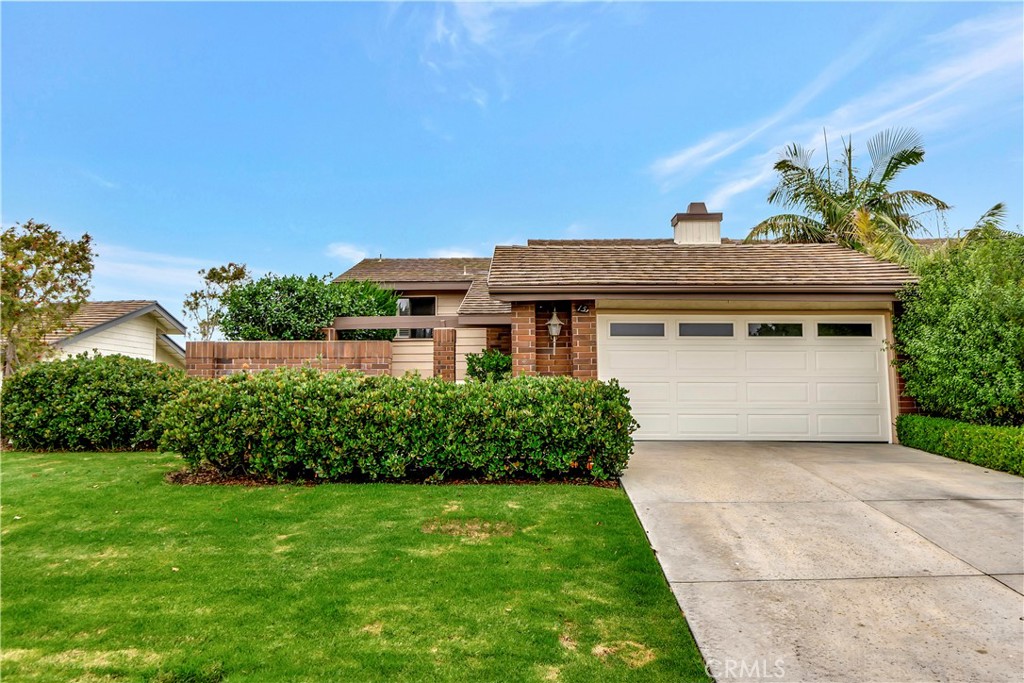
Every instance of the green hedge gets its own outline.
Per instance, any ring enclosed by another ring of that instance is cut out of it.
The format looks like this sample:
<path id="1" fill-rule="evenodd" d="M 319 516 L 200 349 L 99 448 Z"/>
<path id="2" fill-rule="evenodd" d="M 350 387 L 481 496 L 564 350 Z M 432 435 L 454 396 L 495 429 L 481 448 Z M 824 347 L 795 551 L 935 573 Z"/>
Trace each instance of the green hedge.
<path id="1" fill-rule="evenodd" d="M 900 444 L 951 458 L 968 462 L 991 469 L 1004 471 L 1024 476 L 1024 427 L 1002 427 L 974 425 L 943 418 L 929 417 L 918 415 L 903 415 L 898 418 L 897 429 Z"/>
<path id="2" fill-rule="evenodd" d="M 192 466 L 211 465 L 222 472 L 265 475 L 281 479 L 336 480 L 346 478 L 439 480 L 453 475 L 494 479 L 512 477 L 590 476 L 601 480 L 620 475 L 632 450 L 631 432 L 636 428 L 625 391 L 614 382 L 583 382 L 566 378 L 520 378 L 498 383 L 453 383 L 416 377 L 367 377 L 351 372 L 322 373 L 308 369 L 283 369 L 251 374 L 239 374 L 195 384 L 166 407 L 160 419 L 164 431 L 160 449 L 181 454 Z"/>
<path id="3" fill-rule="evenodd" d="M 483 381 L 502 381 L 511 377 L 512 369 L 512 357 L 496 349 L 488 349 L 480 353 L 469 353 L 465 355 L 467 365 L 466 374 L 467 378 Z"/>
<path id="4" fill-rule="evenodd" d="M 4 439 L 17 449 L 82 451 L 105 450 L 130 450 L 154 448 L 159 438 L 159 429 L 154 422 L 162 407 L 192 381 L 181 371 L 160 363 L 119 355 L 91 356 L 83 354 L 65 360 L 37 363 L 3 380 L 1 415 Z"/>

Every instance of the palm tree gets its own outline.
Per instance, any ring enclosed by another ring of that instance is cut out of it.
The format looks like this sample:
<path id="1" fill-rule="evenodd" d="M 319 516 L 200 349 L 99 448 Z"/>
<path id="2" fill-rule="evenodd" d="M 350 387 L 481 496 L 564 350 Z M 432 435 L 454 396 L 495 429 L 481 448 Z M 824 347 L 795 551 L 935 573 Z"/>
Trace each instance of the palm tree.
<path id="1" fill-rule="evenodd" d="M 852 139 L 843 141 L 843 154 L 834 167 L 830 159 L 819 169 L 811 165 L 813 151 L 794 143 L 786 147 L 773 169 L 780 175 L 778 185 L 768 196 L 768 203 L 796 211 L 770 217 L 752 228 L 745 241 L 772 240 L 791 243 L 821 243 L 830 242 L 869 253 L 880 258 L 902 262 L 912 262 L 919 251 L 911 236 L 923 230 L 922 217 L 928 213 L 941 212 L 951 207 L 928 193 L 915 190 L 890 190 L 890 186 L 902 171 L 921 162 L 925 154 L 920 135 L 912 129 L 888 129 L 873 136 L 867 143 L 871 166 L 867 174 L 860 178 L 854 163 Z"/>

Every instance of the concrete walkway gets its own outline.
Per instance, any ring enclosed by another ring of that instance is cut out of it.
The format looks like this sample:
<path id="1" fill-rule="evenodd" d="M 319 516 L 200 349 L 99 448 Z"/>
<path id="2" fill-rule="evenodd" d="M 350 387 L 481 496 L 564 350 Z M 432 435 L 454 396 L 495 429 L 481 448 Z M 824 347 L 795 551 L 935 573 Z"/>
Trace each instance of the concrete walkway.
<path id="1" fill-rule="evenodd" d="M 1023 681 L 1024 669 L 1024 479 L 897 446 L 868 444 L 640 442 L 622 481 L 710 669 L 717 680 L 834 681 Z"/>

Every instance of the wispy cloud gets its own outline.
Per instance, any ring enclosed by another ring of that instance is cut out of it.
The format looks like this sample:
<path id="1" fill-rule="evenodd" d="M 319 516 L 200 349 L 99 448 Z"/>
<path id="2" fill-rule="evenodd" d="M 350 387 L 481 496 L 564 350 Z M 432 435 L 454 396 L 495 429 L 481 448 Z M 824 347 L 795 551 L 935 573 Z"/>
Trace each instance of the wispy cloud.
<path id="1" fill-rule="evenodd" d="M 429 256 L 436 258 L 459 258 L 476 257 L 481 256 L 478 250 L 462 247 L 446 247 L 429 251 Z"/>
<path id="2" fill-rule="evenodd" d="M 186 294 L 200 286 L 201 280 L 196 271 L 214 264 L 205 260 L 155 252 L 143 251 L 109 243 L 99 243 L 94 246 L 96 254 L 93 273 L 91 298 L 95 300 L 122 299 L 157 299 L 171 312 L 180 312 L 180 306 Z"/>
<path id="3" fill-rule="evenodd" d="M 666 189 L 682 178 L 731 155 L 753 143 L 765 133 L 800 112 L 816 98 L 869 58 L 884 41 L 890 30 L 887 23 L 880 25 L 857 41 L 840 56 L 819 73 L 817 77 L 795 95 L 779 109 L 763 119 L 733 130 L 715 132 L 694 144 L 654 161 L 650 167 L 651 173 Z"/>
<path id="4" fill-rule="evenodd" d="M 120 189 L 120 184 L 109 180 L 93 172 L 83 169 L 79 171 L 82 176 L 83 177 L 97 185 L 105 189 Z"/>
<path id="5" fill-rule="evenodd" d="M 335 242 L 328 245 L 326 250 L 326 254 L 331 257 L 346 263 L 354 263 L 362 260 L 366 258 L 367 252 L 361 247 L 347 243 L 339 242 Z"/>
<path id="6" fill-rule="evenodd" d="M 963 22 L 938 33 L 921 38 L 917 47 L 930 56 L 925 62 L 879 81 L 873 88 L 817 115 L 802 114 L 816 98 L 840 80 L 852 68 L 828 68 L 774 115 L 739 129 L 713 132 L 697 144 L 652 162 L 649 170 L 664 189 L 697 170 L 713 171 L 720 180 L 708 193 L 709 206 L 721 211 L 736 197 L 755 190 L 763 190 L 775 180 L 772 167 L 782 143 L 795 142 L 821 149 L 825 127 L 831 140 L 844 135 L 870 134 L 891 126 L 912 126 L 925 133 L 948 133 L 964 127 L 964 122 L 1014 95 L 1014 88 L 1006 88 L 1007 78 L 1019 80 L 1024 57 L 1023 30 L 1020 12 L 1002 10 Z M 855 49 L 857 65 L 868 57 L 884 32 Z M 754 146 L 753 152 L 727 159 L 771 132 L 771 143 Z"/>
<path id="7" fill-rule="evenodd" d="M 569 48 L 587 26 L 587 22 L 579 18 L 581 14 L 578 4 L 569 12 L 563 12 L 561 5 L 537 2 L 462 2 L 433 5 L 428 21 L 421 22 L 421 41 L 420 62 L 434 81 L 435 92 L 471 103 L 484 111 L 494 103 L 506 101 L 511 96 L 512 86 L 507 67 L 517 60 L 531 55 L 541 42 L 558 41 L 563 48 Z M 386 28 L 395 25 L 393 11 L 389 10 L 385 16 Z M 418 12 L 422 8 L 414 6 L 409 11 Z M 536 21 L 536 15 L 542 14 L 544 19 Z"/>

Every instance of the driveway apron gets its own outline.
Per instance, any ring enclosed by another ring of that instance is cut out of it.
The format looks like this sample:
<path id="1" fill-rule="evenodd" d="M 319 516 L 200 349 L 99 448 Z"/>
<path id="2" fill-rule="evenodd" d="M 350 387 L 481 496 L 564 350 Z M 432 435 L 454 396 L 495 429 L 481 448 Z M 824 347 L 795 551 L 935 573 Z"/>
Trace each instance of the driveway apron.
<path id="1" fill-rule="evenodd" d="M 1023 681 L 1024 666 L 1024 479 L 894 445 L 730 442 L 639 442 L 622 482 L 707 663 L 709 673 L 718 680 L 831 681 Z"/>

